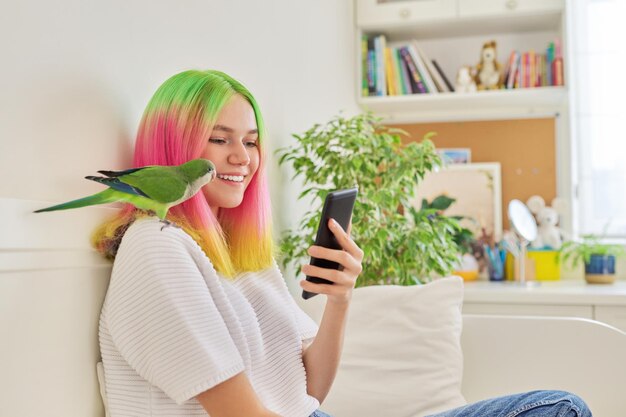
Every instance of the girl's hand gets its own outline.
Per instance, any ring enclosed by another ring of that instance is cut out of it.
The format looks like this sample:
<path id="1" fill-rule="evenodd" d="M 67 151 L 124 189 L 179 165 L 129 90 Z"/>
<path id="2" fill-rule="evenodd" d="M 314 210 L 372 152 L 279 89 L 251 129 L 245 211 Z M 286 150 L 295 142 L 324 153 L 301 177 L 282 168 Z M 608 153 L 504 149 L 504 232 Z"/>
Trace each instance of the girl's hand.
<path id="1" fill-rule="evenodd" d="M 302 266 L 301 270 L 306 275 L 327 279 L 335 284 L 319 284 L 310 282 L 306 280 L 301 280 L 300 284 L 303 289 L 310 292 L 321 294 L 326 294 L 328 298 L 327 302 L 347 303 L 351 298 L 352 291 L 355 285 L 358 276 L 362 271 L 362 267 L 361 263 L 363 259 L 364 253 L 349 236 L 351 225 L 351 221 L 348 227 L 348 232 L 345 232 L 337 222 L 333 219 L 329 219 L 328 227 L 334 235 L 343 250 L 337 250 L 313 245 L 308 250 L 308 254 L 313 257 L 333 261 L 339 264 L 344 269 L 338 270 L 318 267 L 307 264 Z"/>

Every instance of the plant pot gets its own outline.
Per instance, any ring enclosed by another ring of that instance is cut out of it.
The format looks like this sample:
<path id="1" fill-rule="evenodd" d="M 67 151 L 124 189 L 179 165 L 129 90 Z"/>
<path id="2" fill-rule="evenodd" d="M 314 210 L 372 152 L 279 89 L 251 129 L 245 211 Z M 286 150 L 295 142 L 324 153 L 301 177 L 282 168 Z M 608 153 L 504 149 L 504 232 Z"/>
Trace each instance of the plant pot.
<path id="1" fill-rule="evenodd" d="M 588 283 L 595 284 L 609 284 L 615 281 L 615 255 L 591 255 L 589 262 L 585 264 L 585 279 Z"/>
<path id="2" fill-rule="evenodd" d="M 479 274 L 479 267 L 478 263 L 474 257 L 470 254 L 465 254 L 458 256 L 457 262 L 454 269 L 453 274 L 457 275 L 463 278 L 464 281 L 472 281 L 477 279 Z"/>

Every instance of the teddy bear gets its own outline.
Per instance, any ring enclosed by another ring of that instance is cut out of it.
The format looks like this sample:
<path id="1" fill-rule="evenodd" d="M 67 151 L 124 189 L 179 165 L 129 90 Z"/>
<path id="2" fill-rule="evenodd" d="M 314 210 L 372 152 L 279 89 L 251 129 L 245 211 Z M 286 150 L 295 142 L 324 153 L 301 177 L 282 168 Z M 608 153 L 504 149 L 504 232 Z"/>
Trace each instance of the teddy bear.
<path id="1" fill-rule="evenodd" d="M 530 247 L 537 249 L 542 249 L 546 248 L 556 250 L 560 249 L 563 241 L 561 229 L 557 227 L 559 220 L 559 215 L 563 214 L 565 202 L 558 198 L 553 199 L 552 203 L 552 207 L 548 207 L 542 197 L 536 195 L 529 198 L 526 204 L 530 210 L 535 215 L 538 225 L 538 229 L 537 238 L 531 242 Z"/>
<path id="2" fill-rule="evenodd" d="M 469 66 L 463 66 L 458 70 L 455 86 L 455 92 L 462 93 L 471 92 L 475 92 L 477 89 L 474 79 L 475 74 L 473 69 Z"/>
<path id="3" fill-rule="evenodd" d="M 496 41 L 485 42 L 482 48 L 480 61 L 476 67 L 476 74 L 475 78 L 478 90 L 482 90 L 499 89 L 501 85 L 501 64 L 496 59 Z"/>

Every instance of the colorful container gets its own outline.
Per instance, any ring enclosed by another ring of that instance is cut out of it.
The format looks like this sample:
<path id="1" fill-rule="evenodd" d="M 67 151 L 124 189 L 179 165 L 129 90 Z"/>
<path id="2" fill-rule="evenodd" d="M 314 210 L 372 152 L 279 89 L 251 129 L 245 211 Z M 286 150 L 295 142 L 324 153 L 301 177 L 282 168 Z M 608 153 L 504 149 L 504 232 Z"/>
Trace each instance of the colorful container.
<path id="1" fill-rule="evenodd" d="M 528 260 L 534 264 L 534 270 L 535 274 L 534 279 L 541 281 L 549 281 L 560 280 L 561 272 L 560 264 L 557 260 L 558 251 L 552 250 L 528 250 L 527 254 Z M 514 258 L 509 252 L 507 254 L 505 265 L 506 271 L 506 276 L 507 280 L 513 280 L 515 275 L 514 270 Z M 527 277 L 527 279 L 531 279 L 534 277 Z M 532 268 L 527 268 L 527 270 L 532 270 Z"/>

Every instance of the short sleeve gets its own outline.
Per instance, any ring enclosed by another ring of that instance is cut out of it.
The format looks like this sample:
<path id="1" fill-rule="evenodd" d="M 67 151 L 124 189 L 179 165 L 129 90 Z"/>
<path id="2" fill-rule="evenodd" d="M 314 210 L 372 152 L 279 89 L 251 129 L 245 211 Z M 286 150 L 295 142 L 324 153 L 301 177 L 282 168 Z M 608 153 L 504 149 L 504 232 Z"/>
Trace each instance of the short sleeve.
<path id="1" fill-rule="evenodd" d="M 294 315 L 299 334 L 303 342 L 306 343 L 310 342 L 316 335 L 318 331 L 318 326 L 314 320 L 307 314 L 306 314 L 296 302 L 292 295 L 289 291 L 284 280 L 284 278 L 276 262 L 274 262 L 274 267 L 283 283 L 288 294 L 289 303 Z"/>
<path id="2" fill-rule="evenodd" d="M 297 304 L 292 298 L 294 313 L 298 326 L 301 338 L 304 343 L 310 343 L 314 339 L 317 334 L 318 330 L 318 326 Z"/>
<path id="3" fill-rule="evenodd" d="M 167 228 L 162 231 L 159 223 L 142 222 L 144 224 L 131 226 L 124 237 L 117 255 L 105 304 L 108 328 L 114 343 L 122 356 L 141 377 L 160 389 L 179 405 L 195 396 L 243 371 L 245 365 L 224 319 L 224 303 L 220 302 L 219 287 L 210 288 L 190 252 L 189 241 L 194 242 L 179 229 Z"/>

